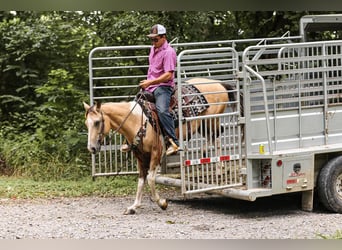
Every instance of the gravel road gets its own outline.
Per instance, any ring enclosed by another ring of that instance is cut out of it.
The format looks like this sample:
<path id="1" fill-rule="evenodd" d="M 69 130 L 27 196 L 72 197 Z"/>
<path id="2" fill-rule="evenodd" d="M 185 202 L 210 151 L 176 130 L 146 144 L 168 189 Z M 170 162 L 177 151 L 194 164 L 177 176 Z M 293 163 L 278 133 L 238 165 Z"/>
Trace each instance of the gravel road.
<path id="1" fill-rule="evenodd" d="M 0 239 L 280 239 L 320 239 L 319 234 L 332 235 L 338 230 L 342 230 L 342 214 L 329 213 L 319 206 L 312 212 L 305 212 L 300 210 L 300 197 L 296 195 L 277 196 L 259 199 L 254 202 L 243 201 L 222 197 L 199 197 L 185 200 L 177 193 L 167 193 L 163 196 L 169 199 L 169 208 L 164 212 L 151 201 L 146 193 L 143 199 L 143 207 L 134 215 L 123 215 L 123 210 L 133 202 L 134 197 L 119 197 L 103 198 L 95 197 L 22 200 L 0 199 L 0 228 Z"/>

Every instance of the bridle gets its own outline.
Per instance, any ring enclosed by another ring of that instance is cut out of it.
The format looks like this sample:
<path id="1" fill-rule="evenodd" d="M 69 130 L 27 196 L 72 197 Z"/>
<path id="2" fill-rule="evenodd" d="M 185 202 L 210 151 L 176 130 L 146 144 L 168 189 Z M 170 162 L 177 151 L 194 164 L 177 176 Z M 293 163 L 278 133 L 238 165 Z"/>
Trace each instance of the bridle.
<path id="1" fill-rule="evenodd" d="M 102 139 L 103 141 L 104 135 L 105 125 L 103 112 L 100 109 L 99 112 L 101 115 L 100 126 L 100 130 L 98 133 L 98 142 L 101 146 Z M 115 135 L 120 130 L 127 120 L 132 113 L 138 103 L 138 102 L 142 97 L 140 96 L 136 101 L 133 107 L 130 111 L 125 118 L 118 127 L 118 128 L 113 131 L 113 135 Z M 95 103 L 91 108 L 90 107 L 86 113 L 86 117 L 88 116 L 89 112 L 91 112 L 95 106 L 97 104 Z M 141 124 L 143 128 L 143 119 L 141 119 Z"/>
<path id="2" fill-rule="evenodd" d="M 104 137 L 104 131 L 105 125 L 104 120 L 103 113 L 100 109 L 101 118 L 100 123 L 100 132 L 98 134 L 98 144 L 101 145 L 101 143 Z"/>

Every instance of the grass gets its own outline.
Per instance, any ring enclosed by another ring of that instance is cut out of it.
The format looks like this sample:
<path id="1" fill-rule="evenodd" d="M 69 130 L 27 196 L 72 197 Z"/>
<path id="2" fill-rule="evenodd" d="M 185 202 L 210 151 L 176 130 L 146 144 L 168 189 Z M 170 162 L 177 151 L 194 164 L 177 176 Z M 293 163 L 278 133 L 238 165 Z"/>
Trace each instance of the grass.
<path id="1" fill-rule="evenodd" d="M 98 196 L 102 197 L 134 195 L 136 190 L 137 180 L 136 176 L 105 177 L 101 177 L 97 178 L 93 181 L 91 177 L 84 178 L 77 181 L 50 181 L 46 182 L 40 181 L 35 181 L 31 179 L 20 177 L 10 177 L 0 176 L 0 198 L 24 199 L 43 198 L 66 197 Z"/>
<path id="2" fill-rule="evenodd" d="M 76 181 L 67 180 L 55 181 L 36 181 L 28 178 L 20 177 L 12 177 L 0 176 L 0 198 L 21 199 L 47 198 L 66 197 L 80 197 L 87 196 L 110 197 L 118 197 L 135 195 L 137 186 L 137 176 L 131 175 L 132 176 L 99 177 L 94 180 L 90 177 L 85 177 Z M 171 190 L 175 188 L 157 184 L 156 188 L 161 191 Z M 145 185 L 144 192 L 150 192 L 148 185 Z"/>
<path id="3" fill-rule="evenodd" d="M 332 235 L 328 235 L 318 234 L 319 237 L 323 239 L 342 239 L 342 230 L 338 230 Z"/>

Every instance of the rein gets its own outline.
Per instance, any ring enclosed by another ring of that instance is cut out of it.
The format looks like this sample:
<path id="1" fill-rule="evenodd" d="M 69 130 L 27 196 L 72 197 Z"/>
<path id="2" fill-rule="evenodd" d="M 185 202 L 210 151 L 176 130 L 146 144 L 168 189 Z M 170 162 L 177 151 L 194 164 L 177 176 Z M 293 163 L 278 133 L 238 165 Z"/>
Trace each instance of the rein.
<path id="1" fill-rule="evenodd" d="M 143 96 L 144 95 L 139 95 L 139 96 L 135 103 L 133 107 L 121 123 L 118 127 L 118 128 L 113 131 L 113 135 L 115 135 L 123 126 L 129 117 L 132 113 L 139 101 Z M 141 120 L 141 127 L 136 136 L 136 137 L 138 136 L 140 140 L 138 140 L 142 143 L 140 144 L 143 145 L 143 142 L 142 137 L 145 135 L 144 130 L 146 129 L 147 121 L 147 119 L 144 125 L 143 120 L 143 115 L 142 113 Z M 102 116 L 101 123 L 101 129 L 99 133 L 99 141 L 101 141 L 104 136 L 104 122 L 103 113 L 100 109 L 101 118 Z M 143 114 L 143 111 L 142 112 Z"/>
<path id="2" fill-rule="evenodd" d="M 122 128 L 122 127 L 127 120 L 128 118 L 131 114 L 138 103 L 136 102 L 133 107 L 122 122 L 117 129 L 112 132 L 115 134 Z M 102 114 L 102 111 L 101 112 Z"/>
<path id="3" fill-rule="evenodd" d="M 101 142 L 104 136 L 104 120 L 103 113 L 101 110 L 100 115 L 101 113 L 101 128 L 99 133 L 98 134 L 99 136 L 98 143 L 102 143 Z"/>

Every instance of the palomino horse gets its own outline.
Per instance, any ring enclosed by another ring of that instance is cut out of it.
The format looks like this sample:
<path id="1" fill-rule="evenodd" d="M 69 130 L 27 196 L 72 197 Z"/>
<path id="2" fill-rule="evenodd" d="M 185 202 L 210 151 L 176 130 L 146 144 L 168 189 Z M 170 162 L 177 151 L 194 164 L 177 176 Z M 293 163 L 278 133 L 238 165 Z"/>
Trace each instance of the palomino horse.
<path id="1" fill-rule="evenodd" d="M 139 174 L 137 192 L 134 204 L 127 208 L 124 214 L 134 214 L 141 205 L 143 188 L 146 178 L 151 190 L 152 200 L 156 202 L 164 211 L 167 207 L 167 200 L 160 197 L 155 187 L 155 180 L 158 169 L 160 167 L 162 156 L 165 152 L 165 140 L 162 134 L 159 130 L 154 129 L 140 106 L 134 101 L 129 102 L 111 102 L 102 104 L 98 103 L 91 107 L 84 102 L 84 107 L 86 111 L 86 119 L 85 123 L 88 129 L 88 150 L 94 154 L 98 152 L 104 136 L 108 134 L 111 129 L 123 135 L 129 144 L 133 143 L 139 133 L 143 135 L 139 147 L 132 151 L 137 160 Z M 232 87 L 219 81 L 201 78 L 195 78 L 188 81 L 188 83 L 193 84 L 207 82 L 204 84 L 197 84 L 196 86 L 206 99 L 209 106 L 200 115 L 220 114 L 225 111 L 231 93 Z M 196 121 L 190 125 L 193 127 L 191 131 L 196 131 L 199 125 Z M 177 129 L 175 134 L 179 134 Z"/>

